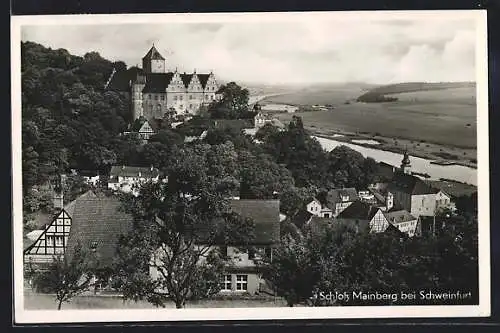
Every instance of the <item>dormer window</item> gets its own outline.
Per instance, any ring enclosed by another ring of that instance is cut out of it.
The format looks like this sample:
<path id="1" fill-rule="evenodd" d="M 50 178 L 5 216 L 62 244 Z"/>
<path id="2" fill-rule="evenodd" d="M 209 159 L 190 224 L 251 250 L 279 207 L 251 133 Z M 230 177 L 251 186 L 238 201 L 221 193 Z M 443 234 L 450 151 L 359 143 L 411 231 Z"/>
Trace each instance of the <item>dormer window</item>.
<path id="1" fill-rule="evenodd" d="M 345 202 L 349 201 L 349 197 L 347 196 L 342 196 L 341 199 L 344 203 Z"/>

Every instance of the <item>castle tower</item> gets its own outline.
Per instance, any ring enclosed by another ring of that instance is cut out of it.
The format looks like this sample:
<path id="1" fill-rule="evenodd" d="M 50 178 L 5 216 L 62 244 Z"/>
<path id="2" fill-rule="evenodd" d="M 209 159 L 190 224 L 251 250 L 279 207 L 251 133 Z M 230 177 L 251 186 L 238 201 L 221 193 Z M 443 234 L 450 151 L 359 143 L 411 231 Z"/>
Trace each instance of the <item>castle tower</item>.
<path id="1" fill-rule="evenodd" d="M 142 58 L 142 64 L 143 70 L 147 73 L 165 73 L 165 59 L 159 52 L 155 47 L 154 44 L 153 45 L 146 55 Z"/>
<path id="2" fill-rule="evenodd" d="M 135 80 L 131 82 L 131 89 L 133 120 L 137 119 L 144 115 L 143 108 L 143 95 L 142 90 L 144 89 L 146 82 L 146 76 L 138 74 Z"/>
<path id="3" fill-rule="evenodd" d="M 401 171 L 406 174 L 411 174 L 411 165 L 409 157 L 408 152 L 405 150 L 401 164 Z"/>

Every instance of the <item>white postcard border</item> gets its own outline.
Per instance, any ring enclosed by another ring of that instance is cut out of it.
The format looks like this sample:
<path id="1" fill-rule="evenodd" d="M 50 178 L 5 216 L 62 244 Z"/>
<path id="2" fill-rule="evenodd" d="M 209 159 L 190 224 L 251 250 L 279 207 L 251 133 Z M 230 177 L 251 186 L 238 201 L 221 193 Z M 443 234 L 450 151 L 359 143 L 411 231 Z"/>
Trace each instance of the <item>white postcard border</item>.
<path id="1" fill-rule="evenodd" d="M 313 12 L 267 13 L 221 13 L 199 14 L 133 14 L 87 15 L 27 16 L 11 16 L 12 124 L 12 182 L 13 206 L 14 318 L 14 323 L 60 323 L 162 321 L 239 320 L 296 319 L 318 319 L 385 318 L 429 318 L 452 317 L 485 317 L 490 315 L 491 308 L 490 267 L 489 166 L 487 39 L 486 10 L 450 10 L 444 11 Z M 21 26 L 26 25 L 65 25 L 157 23 L 165 23 L 166 17 L 171 23 L 218 22 L 248 22 L 309 20 L 328 16 L 337 20 L 371 19 L 376 20 L 397 20 L 421 18 L 441 20 L 443 15 L 452 15 L 454 19 L 475 19 L 477 23 L 476 28 L 476 70 L 478 139 L 477 152 L 478 165 L 479 235 L 479 305 L 467 306 L 350 306 L 343 307 L 243 308 L 129 310 L 67 310 L 57 311 L 25 310 L 23 293 L 22 212 L 21 134 L 21 95 L 20 54 Z"/>

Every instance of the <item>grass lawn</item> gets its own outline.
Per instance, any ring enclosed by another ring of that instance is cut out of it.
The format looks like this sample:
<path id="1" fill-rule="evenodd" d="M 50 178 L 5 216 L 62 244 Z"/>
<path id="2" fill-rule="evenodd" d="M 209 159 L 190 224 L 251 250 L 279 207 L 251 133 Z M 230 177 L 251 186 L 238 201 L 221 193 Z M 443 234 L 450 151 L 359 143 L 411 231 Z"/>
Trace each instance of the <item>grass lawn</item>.
<path id="1" fill-rule="evenodd" d="M 135 302 L 131 301 L 124 301 L 120 296 L 80 296 L 76 297 L 69 302 L 62 305 L 62 309 L 73 310 L 84 309 L 155 309 L 156 307 L 144 301 Z M 187 303 L 186 308 L 225 308 L 248 307 L 283 307 L 287 304 L 280 298 L 276 298 L 275 300 L 271 299 L 267 300 L 207 300 Z M 26 292 L 24 296 L 24 306 L 26 310 L 56 310 L 57 306 L 54 295 Z M 166 304 L 166 308 L 175 308 L 175 304 L 172 302 Z"/>

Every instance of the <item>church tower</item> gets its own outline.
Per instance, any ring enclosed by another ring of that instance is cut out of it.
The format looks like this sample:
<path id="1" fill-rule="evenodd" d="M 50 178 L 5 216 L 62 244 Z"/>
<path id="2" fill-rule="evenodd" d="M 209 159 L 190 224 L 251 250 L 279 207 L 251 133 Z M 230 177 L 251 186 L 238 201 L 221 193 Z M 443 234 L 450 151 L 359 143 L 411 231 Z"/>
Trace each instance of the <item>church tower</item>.
<path id="1" fill-rule="evenodd" d="M 154 44 L 153 45 L 146 55 L 142 58 L 142 66 L 143 70 L 147 73 L 165 73 L 165 59 L 159 52 L 155 47 Z"/>
<path id="2" fill-rule="evenodd" d="M 401 171 L 406 174 L 411 174 L 411 165 L 409 157 L 407 150 L 405 150 L 401 164 Z"/>

